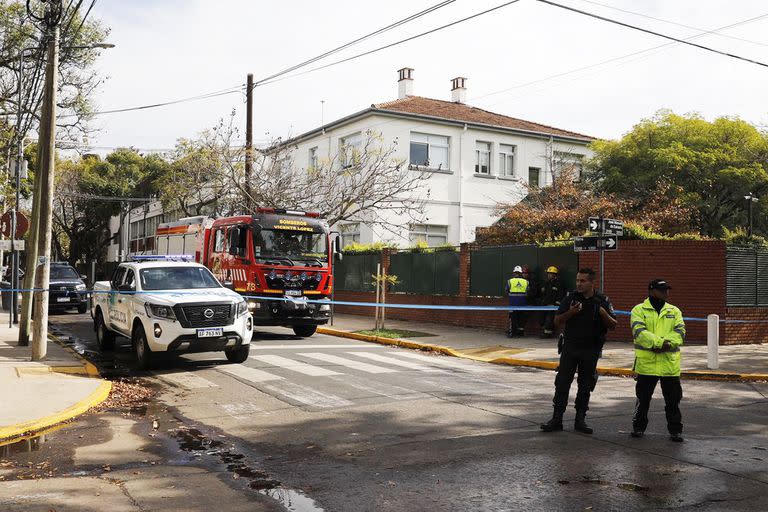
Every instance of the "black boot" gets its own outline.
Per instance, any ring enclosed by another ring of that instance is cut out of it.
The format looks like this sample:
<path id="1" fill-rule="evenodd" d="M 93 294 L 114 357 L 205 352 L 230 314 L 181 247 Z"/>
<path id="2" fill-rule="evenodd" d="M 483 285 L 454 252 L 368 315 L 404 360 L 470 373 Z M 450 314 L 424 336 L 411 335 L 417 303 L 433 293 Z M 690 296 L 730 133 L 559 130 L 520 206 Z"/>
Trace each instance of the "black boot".
<path id="1" fill-rule="evenodd" d="M 593 429 L 587 425 L 585 419 L 586 413 L 581 412 L 577 412 L 574 424 L 574 430 L 582 433 L 589 434 L 593 434 Z"/>
<path id="2" fill-rule="evenodd" d="M 555 411 L 551 419 L 547 422 L 540 425 L 541 430 L 544 432 L 548 432 L 563 431 L 563 426 L 562 422 L 563 412 L 561 411 Z"/>

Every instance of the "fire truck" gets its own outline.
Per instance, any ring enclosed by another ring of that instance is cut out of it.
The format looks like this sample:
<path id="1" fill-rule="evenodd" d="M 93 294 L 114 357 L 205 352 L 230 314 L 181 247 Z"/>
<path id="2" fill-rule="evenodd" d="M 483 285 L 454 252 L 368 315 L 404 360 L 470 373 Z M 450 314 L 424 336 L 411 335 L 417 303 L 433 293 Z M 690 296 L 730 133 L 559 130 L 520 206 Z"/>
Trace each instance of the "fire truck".
<path id="1" fill-rule="evenodd" d="M 332 240 L 328 224 L 319 214 L 270 208 L 258 208 L 255 214 L 219 218 L 215 219 L 204 216 L 190 217 L 159 225 L 156 230 L 156 254 L 190 254 L 198 262 L 209 268 L 222 283 L 245 296 L 253 317 L 254 325 L 291 327 L 298 337 L 312 336 L 319 325 L 327 324 L 330 316 L 330 305 L 315 301 L 330 298 L 332 287 L 332 268 L 336 245 Z"/>

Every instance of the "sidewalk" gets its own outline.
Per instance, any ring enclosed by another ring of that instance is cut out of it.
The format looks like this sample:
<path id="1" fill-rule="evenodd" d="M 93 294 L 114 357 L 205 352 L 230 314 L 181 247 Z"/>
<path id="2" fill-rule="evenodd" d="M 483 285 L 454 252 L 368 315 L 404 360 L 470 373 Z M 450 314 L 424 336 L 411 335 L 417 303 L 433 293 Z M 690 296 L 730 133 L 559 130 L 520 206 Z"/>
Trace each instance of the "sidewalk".
<path id="1" fill-rule="evenodd" d="M 417 331 L 436 335 L 402 338 L 403 343 L 393 340 L 352 335 L 356 338 L 419 349 L 429 349 L 460 357 L 483 361 L 551 369 L 556 369 L 559 358 L 555 338 L 545 339 L 530 337 L 508 339 L 502 331 L 458 327 L 449 325 L 396 320 L 386 320 L 386 329 Z M 725 345 L 719 347 L 719 367 L 716 371 L 707 369 L 707 345 L 684 345 L 682 352 L 682 377 L 722 380 L 768 380 L 768 344 L 749 344 L 745 345 Z M 634 348 L 630 342 L 606 342 L 598 369 L 599 373 L 611 375 L 630 375 L 634 357 Z M 372 329 L 374 321 L 372 316 L 337 314 L 334 319 L 334 324 L 321 327 L 318 332 L 346 337 L 355 331 Z"/>
<path id="2" fill-rule="evenodd" d="M 18 347 L 17 342 L 18 328 L 6 325 L 0 326 L 0 429 L 0 446 L 8 439 L 53 426 L 83 413 L 106 398 L 111 388 L 111 383 L 100 378 L 94 366 L 86 362 L 73 352 L 49 339 L 46 360 L 38 362 L 31 362 L 31 347 Z"/>

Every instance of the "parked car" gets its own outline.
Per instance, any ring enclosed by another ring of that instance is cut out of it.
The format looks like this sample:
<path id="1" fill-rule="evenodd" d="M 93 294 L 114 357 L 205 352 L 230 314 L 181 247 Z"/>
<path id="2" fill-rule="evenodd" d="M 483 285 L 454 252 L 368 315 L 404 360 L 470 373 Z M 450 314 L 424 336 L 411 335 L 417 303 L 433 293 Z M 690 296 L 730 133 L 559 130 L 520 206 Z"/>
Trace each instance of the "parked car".
<path id="1" fill-rule="evenodd" d="M 152 257 L 136 257 L 137 261 L 122 262 L 115 270 L 111 281 L 99 281 L 94 284 L 92 310 L 97 341 L 101 350 L 113 349 L 116 335 L 130 337 L 140 368 L 149 368 L 156 353 L 171 353 L 223 351 L 230 362 L 241 363 L 248 358 L 253 329 L 253 320 L 244 297 L 222 285 L 204 265 L 169 257 L 156 256 Z"/>
<path id="2" fill-rule="evenodd" d="M 49 295 L 49 310 L 73 309 L 77 309 L 78 313 L 86 313 L 88 310 L 90 294 L 84 281 L 86 276 L 78 274 L 78 271 L 66 262 L 52 262 L 50 266 Z"/>

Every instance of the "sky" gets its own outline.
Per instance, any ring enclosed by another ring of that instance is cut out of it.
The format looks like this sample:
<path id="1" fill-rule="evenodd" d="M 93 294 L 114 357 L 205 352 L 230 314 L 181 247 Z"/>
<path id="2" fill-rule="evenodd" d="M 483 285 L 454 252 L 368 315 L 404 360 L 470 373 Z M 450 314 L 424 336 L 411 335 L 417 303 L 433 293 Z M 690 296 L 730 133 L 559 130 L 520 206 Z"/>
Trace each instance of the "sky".
<path id="1" fill-rule="evenodd" d="M 467 103 L 487 110 L 602 138 L 617 138 L 662 108 L 682 114 L 696 111 L 708 119 L 734 115 L 760 126 L 768 126 L 768 68 L 670 41 L 531 0 L 524 0 L 412 41 L 341 64 L 254 88 L 254 143 L 261 144 L 272 138 L 295 135 L 372 105 L 397 98 L 397 69 L 414 67 L 414 95 L 450 100 L 450 80 L 458 76 L 467 77 Z M 249 72 L 258 80 L 434 5 L 438 0 L 391 0 L 384 2 L 345 0 L 267 2 L 263 0 L 99 0 L 90 15 L 112 30 L 107 40 L 117 46 L 102 53 L 96 67 L 107 79 L 95 97 L 97 111 L 165 102 L 223 90 L 244 84 Z M 556 0 L 562 4 L 682 39 L 705 34 L 690 41 L 768 64 L 768 5 L 762 0 Z M 235 122 L 244 135 L 245 94 L 237 93 L 159 108 L 96 116 L 89 143 L 105 151 L 113 147 L 133 146 L 146 151 L 171 148 L 179 138 L 191 138 L 235 112 Z M 316 63 L 325 64 L 397 41 L 504 3 L 500 0 L 460 0 Z M 715 33 L 704 33 L 739 23 Z"/>

